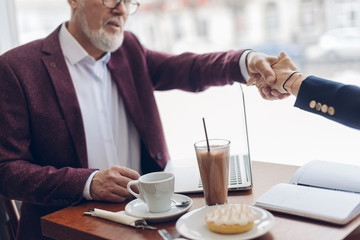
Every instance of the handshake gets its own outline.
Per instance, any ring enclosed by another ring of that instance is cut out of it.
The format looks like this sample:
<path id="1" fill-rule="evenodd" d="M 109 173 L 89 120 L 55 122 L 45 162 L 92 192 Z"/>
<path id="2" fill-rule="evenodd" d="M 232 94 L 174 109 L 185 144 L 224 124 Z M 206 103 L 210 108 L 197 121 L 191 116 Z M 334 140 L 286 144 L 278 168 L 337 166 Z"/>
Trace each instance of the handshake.
<path id="1" fill-rule="evenodd" d="M 278 57 L 271 56 L 261 53 L 250 51 L 246 57 L 246 63 L 248 72 L 250 77 L 247 83 L 248 86 L 255 84 L 263 98 L 268 100 L 283 99 L 291 95 L 297 96 L 301 83 L 307 77 L 300 73 L 295 65 L 287 55 L 285 52 L 281 52 Z"/>

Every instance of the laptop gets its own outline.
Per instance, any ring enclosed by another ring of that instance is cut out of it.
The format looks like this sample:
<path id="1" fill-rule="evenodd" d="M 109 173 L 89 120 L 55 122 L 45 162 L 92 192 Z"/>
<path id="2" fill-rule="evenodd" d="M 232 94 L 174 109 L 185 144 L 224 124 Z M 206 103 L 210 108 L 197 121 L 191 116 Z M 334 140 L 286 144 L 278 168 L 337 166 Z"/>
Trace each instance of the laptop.
<path id="1" fill-rule="evenodd" d="M 230 149 L 241 149 L 241 154 L 231 154 L 229 164 L 229 182 L 228 191 L 250 190 L 253 186 L 251 163 L 249 141 L 246 115 L 245 98 L 241 83 L 240 86 L 240 103 L 239 110 L 241 113 L 242 119 L 240 124 L 242 124 L 241 130 L 239 134 L 242 140 L 241 146 L 236 146 L 232 144 Z M 175 178 L 175 193 L 195 193 L 203 191 L 200 174 L 198 167 L 196 158 L 193 159 L 169 160 L 164 170 L 166 172 L 174 173 Z"/>

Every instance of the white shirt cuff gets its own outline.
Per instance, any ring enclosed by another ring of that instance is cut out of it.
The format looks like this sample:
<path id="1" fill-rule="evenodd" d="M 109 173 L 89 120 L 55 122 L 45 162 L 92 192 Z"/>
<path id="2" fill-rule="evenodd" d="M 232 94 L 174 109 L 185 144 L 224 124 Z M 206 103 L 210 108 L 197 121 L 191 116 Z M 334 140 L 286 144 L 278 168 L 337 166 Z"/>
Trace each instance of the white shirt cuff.
<path id="1" fill-rule="evenodd" d="M 247 82 L 248 81 L 250 77 L 248 71 L 247 72 L 246 59 L 247 55 L 253 50 L 245 50 L 241 55 L 240 59 L 239 60 L 240 70 L 244 79 Z"/>
<path id="2" fill-rule="evenodd" d="M 83 197 L 88 200 L 93 200 L 90 194 L 90 190 L 91 182 L 94 176 L 97 172 L 100 172 L 97 170 L 93 172 L 92 172 L 90 176 L 88 178 L 84 187 L 83 193 Z"/>

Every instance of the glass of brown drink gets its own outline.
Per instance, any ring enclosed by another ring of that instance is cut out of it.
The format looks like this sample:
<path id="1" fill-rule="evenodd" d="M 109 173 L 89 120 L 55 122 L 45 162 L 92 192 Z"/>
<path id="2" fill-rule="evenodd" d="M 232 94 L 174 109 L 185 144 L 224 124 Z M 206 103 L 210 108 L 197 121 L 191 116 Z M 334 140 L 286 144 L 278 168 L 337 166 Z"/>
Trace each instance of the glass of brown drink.
<path id="1" fill-rule="evenodd" d="M 207 206 L 208 205 L 222 204 L 226 203 L 228 194 L 228 183 L 229 167 L 229 163 L 230 141 L 222 139 L 209 139 L 209 150 L 208 148 L 206 140 L 200 141 L 194 144 L 196 154 L 203 187 L 204 196 L 206 201 Z"/>

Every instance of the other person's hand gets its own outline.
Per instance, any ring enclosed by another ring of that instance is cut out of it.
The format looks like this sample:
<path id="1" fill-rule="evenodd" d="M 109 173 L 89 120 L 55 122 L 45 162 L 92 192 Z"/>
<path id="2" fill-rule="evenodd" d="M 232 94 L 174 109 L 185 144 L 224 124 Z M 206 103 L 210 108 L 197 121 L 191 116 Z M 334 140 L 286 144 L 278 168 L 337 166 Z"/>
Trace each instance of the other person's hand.
<path id="1" fill-rule="evenodd" d="M 265 99 L 269 100 L 282 99 L 288 97 L 290 94 L 279 91 L 275 89 L 271 89 L 271 85 L 275 84 L 277 75 L 273 69 L 273 65 L 275 65 L 279 60 L 279 58 L 262 53 L 254 52 L 250 52 L 247 56 L 247 69 L 250 76 L 247 85 L 251 85 L 255 83 L 259 90 L 260 95 Z"/>
<path id="2" fill-rule="evenodd" d="M 290 75 L 292 74 L 299 71 L 298 69 L 285 52 L 281 52 L 278 57 L 278 62 L 272 66 L 273 69 L 276 75 L 276 80 L 272 85 L 271 83 L 271 88 L 276 90 L 282 93 L 286 93 L 290 91 L 289 90 L 285 88 L 284 83 L 285 85 L 285 81 L 290 81 L 288 80 L 295 79 Z"/>
<path id="3" fill-rule="evenodd" d="M 270 94 L 273 95 L 279 93 L 285 94 L 287 93 L 292 94 L 296 97 L 302 82 L 307 76 L 299 72 L 298 68 L 296 66 L 288 56 L 285 52 L 281 52 L 278 57 L 279 61 L 275 64 L 272 67 L 276 75 L 276 81 L 270 85 L 271 89 Z M 268 91 L 263 88 L 262 91 Z"/>
<path id="4" fill-rule="evenodd" d="M 118 202 L 122 202 L 132 195 L 128 192 L 127 187 L 128 182 L 138 179 L 141 176 L 137 172 L 131 169 L 125 167 L 119 166 L 112 166 L 112 167 L 102 170 L 96 173 L 93 178 L 91 184 L 90 189 L 90 193 L 91 197 L 95 200 L 101 201 Z"/>

